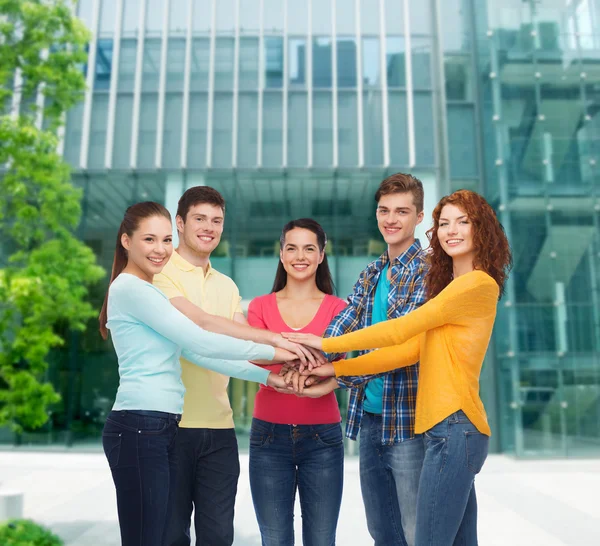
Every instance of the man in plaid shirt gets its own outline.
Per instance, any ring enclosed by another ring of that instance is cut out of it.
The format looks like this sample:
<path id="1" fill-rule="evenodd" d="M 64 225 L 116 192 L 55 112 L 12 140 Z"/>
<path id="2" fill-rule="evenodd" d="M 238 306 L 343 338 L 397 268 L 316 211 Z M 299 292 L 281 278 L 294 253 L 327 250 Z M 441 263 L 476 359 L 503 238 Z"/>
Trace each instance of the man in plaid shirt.
<path id="1" fill-rule="evenodd" d="M 418 364 L 376 376 L 345 377 L 338 379 L 339 387 L 350 389 L 346 436 L 355 441 L 360 430 L 359 458 L 361 486 L 369 531 L 377 546 L 413 546 L 415 538 L 417 493 L 424 452 L 422 436 L 414 434 L 414 425 L 418 375 Z M 364 269 L 348 299 L 349 304 L 329 325 L 324 337 L 337 336 L 363 328 L 384 320 L 401 317 L 425 303 L 424 277 L 426 269 L 425 254 L 414 234 L 415 228 L 423 219 L 423 184 L 411 175 L 397 173 L 382 181 L 376 194 L 378 227 L 389 249 Z"/>

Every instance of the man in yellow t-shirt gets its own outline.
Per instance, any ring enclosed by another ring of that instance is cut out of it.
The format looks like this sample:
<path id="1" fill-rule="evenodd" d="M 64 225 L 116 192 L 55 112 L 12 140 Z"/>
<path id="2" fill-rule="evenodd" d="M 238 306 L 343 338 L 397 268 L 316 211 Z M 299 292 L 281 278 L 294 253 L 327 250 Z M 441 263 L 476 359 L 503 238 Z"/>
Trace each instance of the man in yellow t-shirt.
<path id="1" fill-rule="evenodd" d="M 236 436 L 227 389 L 229 378 L 194 365 L 182 358 L 182 379 L 186 388 L 183 416 L 176 440 L 177 461 L 176 484 L 172 499 L 172 513 L 169 519 L 166 546 L 190 545 L 191 509 L 195 509 L 194 524 L 197 538 L 196 545 L 229 546 L 233 543 L 233 524 L 234 506 L 240 469 Z M 179 200 L 176 221 L 180 244 L 160 274 L 155 276 L 154 284 L 163 291 L 173 305 L 197 324 L 208 330 L 275 346 L 287 347 L 289 343 L 278 334 L 249 327 L 240 307 L 241 297 L 234 281 L 211 267 L 210 255 L 220 242 L 224 224 L 225 201 L 219 192 L 210 187 L 200 186 L 188 189 Z"/>

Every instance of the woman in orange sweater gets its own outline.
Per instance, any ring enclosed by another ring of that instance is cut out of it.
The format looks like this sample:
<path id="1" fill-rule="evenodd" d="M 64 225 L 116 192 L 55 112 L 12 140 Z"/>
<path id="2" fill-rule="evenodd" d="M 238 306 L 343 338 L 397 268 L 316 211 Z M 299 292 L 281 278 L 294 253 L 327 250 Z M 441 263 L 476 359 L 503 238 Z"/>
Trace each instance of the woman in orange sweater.
<path id="1" fill-rule="evenodd" d="M 476 192 L 460 190 L 442 199 L 433 212 L 434 227 L 427 233 L 431 243 L 430 266 L 426 279 L 428 302 L 406 316 L 334 338 L 324 339 L 306 334 L 286 334 L 289 339 L 328 352 L 338 352 L 382 348 L 357 358 L 324 365 L 309 373 L 325 377 L 380 373 L 421 362 L 417 399 L 415 432 L 424 434 L 426 452 L 418 493 L 416 546 L 477 545 L 477 509 L 474 481 L 487 456 L 490 431 L 484 407 L 479 396 L 479 376 L 495 321 L 496 306 L 512 262 L 510 248 L 503 229 L 490 205 Z M 338 381 L 334 377 L 304 390 L 303 395 L 316 396 L 335 388 Z"/>

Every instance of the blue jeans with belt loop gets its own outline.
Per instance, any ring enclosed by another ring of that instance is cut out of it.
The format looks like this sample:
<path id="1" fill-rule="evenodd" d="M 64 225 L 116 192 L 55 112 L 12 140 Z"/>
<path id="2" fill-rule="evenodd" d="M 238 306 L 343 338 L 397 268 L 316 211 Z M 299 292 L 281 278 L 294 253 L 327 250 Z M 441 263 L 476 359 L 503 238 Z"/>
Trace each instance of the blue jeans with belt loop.
<path id="1" fill-rule="evenodd" d="M 176 462 L 174 446 L 181 415 L 147 410 L 113 410 L 108 415 L 102 435 L 103 446 L 112 474 L 116 489 L 119 522 L 122 546 L 163 546 L 166 523 L 169 519 L 173 499 Z"/>
<path id="2" fill-rule="evenodd" d="M 477 505 L 474 482 L 476 475 L 480 472 L 488 453 L 489 437 L 479 432 L 467 417 L 460 409 L 436 425 L 424 434 L 425 442 L 425 457 L 420 479 L 417 506 L 417 519 L 416 546 L 477 546 Z"/>

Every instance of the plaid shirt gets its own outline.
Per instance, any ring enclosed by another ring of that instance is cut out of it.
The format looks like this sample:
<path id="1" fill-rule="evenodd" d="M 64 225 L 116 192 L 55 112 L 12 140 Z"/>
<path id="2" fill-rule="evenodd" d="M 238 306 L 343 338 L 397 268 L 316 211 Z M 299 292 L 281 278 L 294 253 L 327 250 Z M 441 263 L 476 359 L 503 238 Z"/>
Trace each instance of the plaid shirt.
<path id="1" fill-rule="evenodd" d="M 378 375 L 384 377 L 383 398 L 383 425 L 382 444 L 391 445 L 413 438 L 418 375 L 418 364 Z M 424 280 L 426 269 L 425 259 L 426 254 L 417 239 L 411 246 L 391 263 L 391 277 L 387 316 L 388 320 L 402 316 L 414 310 L 425 302 L 425 291 Z M 389 260 L 387 252 L 363 270 L 348 300 L 348 306 L 334 318 L 325 333 L 325 337 L 339 336 L 371 325 L 375 290 L 380 275 Z M 356 441 L 362 418 L 366 383 L 375 376 L 344 377 L 338 380 L 341 388 L 351 388 L 347 419 L 346 436 Z M 329 355 L 332 359 L 337 355 Z"/>

